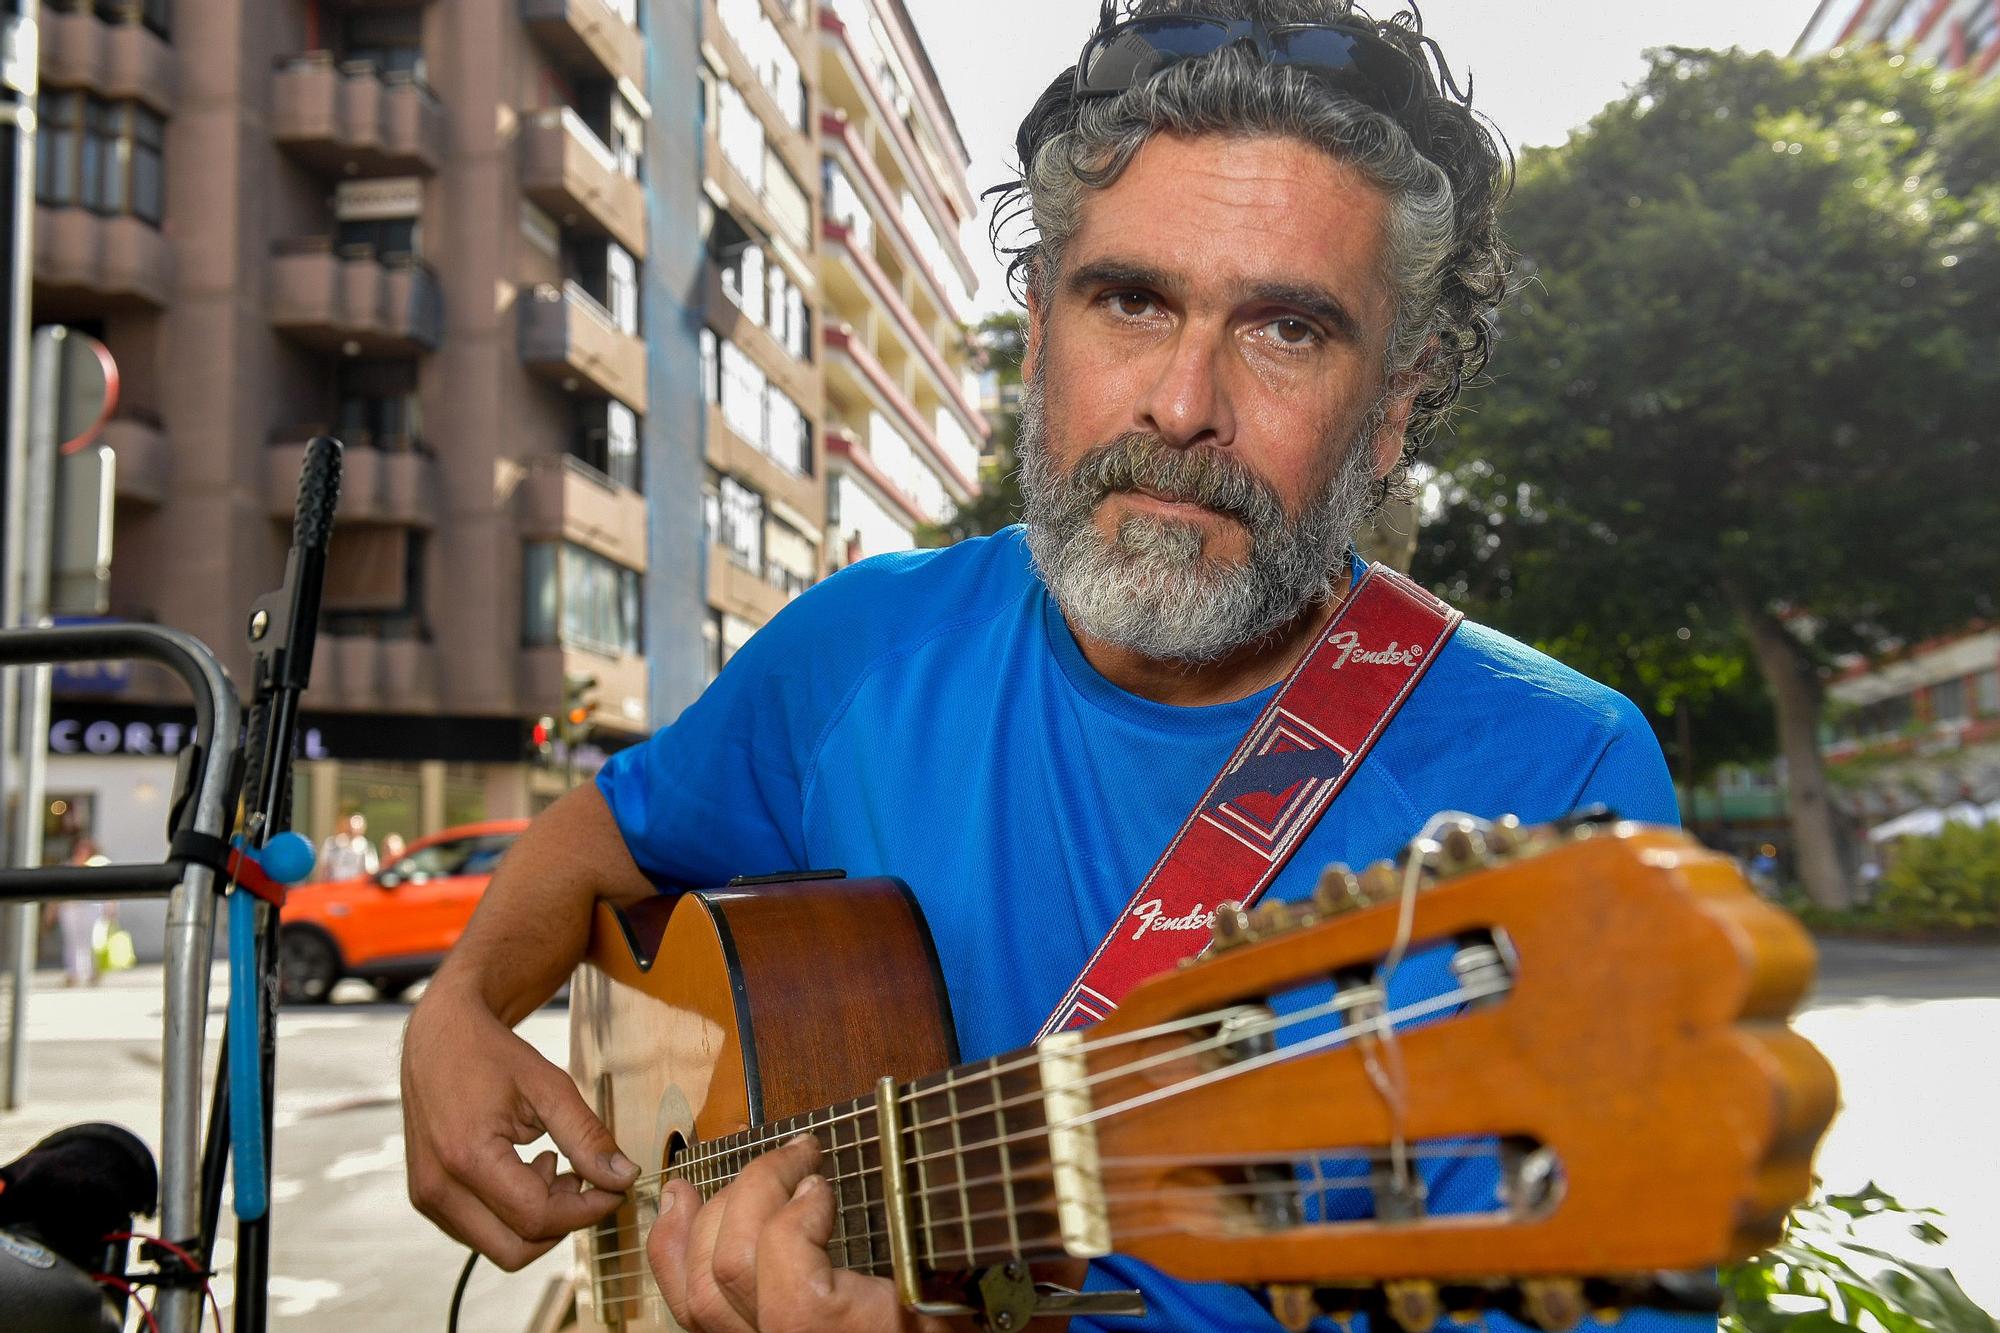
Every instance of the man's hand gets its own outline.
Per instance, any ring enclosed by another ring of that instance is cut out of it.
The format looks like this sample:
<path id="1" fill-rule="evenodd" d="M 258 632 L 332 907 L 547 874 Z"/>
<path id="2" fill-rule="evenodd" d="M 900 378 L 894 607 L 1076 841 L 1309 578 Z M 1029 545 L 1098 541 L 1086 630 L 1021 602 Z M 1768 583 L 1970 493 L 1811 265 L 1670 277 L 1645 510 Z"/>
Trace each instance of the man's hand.
<path id="1" fill-rule="evenodd" d="M 690 1333 L 883 1333 L 884 1329 L 942 1333 L 955 1325 L 902 1311 L 891 1281 L 834 1268 L 826 1252 L 834 1217 L 833 1187 L 816 1172 L 822 1150 L 810 1136 L 801 1136 L 755 1160 L 727 1187 L 705 1204 L 692 1184 L 673 1180 L 661 1194 L 661 1213 L 648 1239 L 647 1257 L 673 1317 Z"/>
<path id="2" fill-rule="evenodd" d="M 409 1195 L 418 1209 L 449 1234 L 476 1249 L 505 1271 L 518 1270 L 576 1228 L 599 1222 L 614 1212 L 637 1173 L 565 1074 L 501 1022 L 472 991 L 439 980 L 416 1008 L 405 1031 L 401 1076 Z M 575 1173 L 556 1174 L 556 1154 L 547 1152 L 525 1164 L 515 1149 L 547 1132 L 571 1163 Z"/>

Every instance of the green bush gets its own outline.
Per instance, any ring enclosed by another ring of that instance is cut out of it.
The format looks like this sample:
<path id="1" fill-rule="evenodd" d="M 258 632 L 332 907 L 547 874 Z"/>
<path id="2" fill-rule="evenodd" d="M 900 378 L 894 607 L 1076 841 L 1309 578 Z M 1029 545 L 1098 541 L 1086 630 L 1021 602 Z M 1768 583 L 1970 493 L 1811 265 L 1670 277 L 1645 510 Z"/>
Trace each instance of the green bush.
<path id="1" fill-rule="evenodd" d="M 1846 1329 L 1874 1333 L 2000 1333 L 2000 1322 L 1976 1307 L 1948 1271 L 1918 1264 L 1863 1241 L 1856 1224 L 1865 1220 L 1901 1223 L 1916 1239 L 1934 1246 L 1946 1237 L 1934 1221 L 1936 1209 L 1909 1209 L 1871 1184 L 1856 1194 L 1825 1196 L 1795 1209 L 1779 1244 L 1739 1266 L 1721 1271 L 1727 1306 L 1721 1322 L 1722 1333 L 1837 1333 Z"/>
<path id="2" fill-rule="evenodd" d="M 1890 865 L 1879 881 L 1869 912 L 1888 921 L 1913 926 L 1970 928 L 2000 926 L 2000 825 L 1991 824 L 1978 828 L 1949 823 L 1936 837 L 1903 840 L 1892 849 Z"/>

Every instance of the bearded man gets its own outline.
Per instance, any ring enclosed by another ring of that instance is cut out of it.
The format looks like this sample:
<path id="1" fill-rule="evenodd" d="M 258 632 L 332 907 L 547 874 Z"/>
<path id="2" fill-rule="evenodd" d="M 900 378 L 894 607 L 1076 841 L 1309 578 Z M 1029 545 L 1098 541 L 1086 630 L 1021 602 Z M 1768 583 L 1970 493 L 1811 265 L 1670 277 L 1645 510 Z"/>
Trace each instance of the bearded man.
<path id="1" fill-rule="evenodd" d="M 1021 127 L 1018 201 L 1035 235 L 1016 260 L 1030 316 L 1021 432 L 1026 523 L 983 541 L 863 562 L 809 590 L 738 653 L 695 706 L 542 816 L 520 840 L 409 1025 L 404 1070 L 412 1198 L 445 1229 L 511 1269 L 612 1210 L 635 1171 L 565 1077 L 508 1030 L 567 978 L 584 949 L 593 901 L 720 884 L 739 874 L 831 866 L 907 880 L 933 929 L 966 1060 L 1027 1045 L 1104 936 L 1129 913 L 1147 928 L 1201 924 L 1131 896 L 1266 705 L 1354 592 L 1364 570 L 1349 542 L 1484 359 L 1487 317 L 1505 285 L 1495 214 L 1506 165 L 1412 19 L 1375 23 L 1339 0 L 1142 0 L 1102 19 L 1077 66 L 1058 77 Z M 1675 823 L 1676 801 L 1655 738 L 1629 702 L 1498 633 L 1466 623 L 1451 636 L 1268 891 L 1282 900 L 1306 897 L 1325 864 L 1390 857 L 1442 809 L 1543 821 L 1598 802 L 1639 820 Z M 900 1325 L 890 1283 L 828 1267 L 832 1203 L 809 1139 L 768 1154 L 707 1203 L 683 1182 L 666 1189 L 649 1256 L 673 1314 L 691 1330 L 882 1329 Z M 1075 1321 L 1078 1328 L 1268 1329 L 1273 1317 L 1249 1292 L 1176 1282 L 1116 1256 L 1097 1263 L 1093 1282 L 1141 1288 L 1149 1320 Z M 1490 1204 L 1495 1176 L 1477 1165 L 1429 1174 L 1429 1207 L 1443 1212 Z M 1442 955 L 1414 955 L 1397 975 L 1409 999 L 1451 986 Z M 1336 663 L 1349 673 L 1412 657 L 1405 647 L 1351 638 Z M 578 1174 L 514 1152 L 546 1129 Z"/>

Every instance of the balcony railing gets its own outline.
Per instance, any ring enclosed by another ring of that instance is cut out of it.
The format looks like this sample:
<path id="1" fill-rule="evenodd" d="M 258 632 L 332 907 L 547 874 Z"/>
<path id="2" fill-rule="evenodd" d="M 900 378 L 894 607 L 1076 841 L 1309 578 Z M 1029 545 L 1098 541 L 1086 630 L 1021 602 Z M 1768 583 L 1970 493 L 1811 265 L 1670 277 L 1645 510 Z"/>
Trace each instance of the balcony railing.
<path id="1" fill-rule="evenodd" d="M 620 169 L 618 157 L 573 109 L 565 106 L 543 109 L 530 117 L 522 135 L 522 186 L 532 200 L 564 224 L 611 237 L 636 257 L 645 256 L 647 244 L 644 188 Z"/>
<path id="2" fill-rule="evenodd" d="M 330 51 L 313 51 L 279 59 L 273 88 L 272 135 L 292 156 L 325 174 L 343 178 L 415 173 L 430 174 L 439 169 L 447 152 L 448 138 L 444 107 L 427 85 L 409 71 L 379 71 L 371 61 L 337 62 Z"/>
<path id="3" fill-rule="evenodd" d="M 321 236 L 281 242 L 273 247 L 270 300 L 272 324 L 306 344 L 363 355 L 413 354 L 436 349 L 443 330 L 442 294 L 434 270 L 407 253 L 378 256 L 371 246 L 336 247 L 330 238 Z"/>
<path id="4" fill-rule="evenodd" d="M 592 391 L 616 398 L 642 415 L 647 407 L 645 347 L 639 338 L 620 329 L 608 309 L 572 280 L 560 288 L 544 284 L 525 294 L 521 302 L 520 350 L 524 365 L 573 392 L 588 385 Z"/>
<path id="5" fill-rule="evenodd" d="M 621 0 L 521 0 L 521 19 L 538 41 L 569 70 L 594 77 L 626 78 L 643 87 L 645 81 L 644 38 L 627 14 L 636 14 L 636 8 Z"/>

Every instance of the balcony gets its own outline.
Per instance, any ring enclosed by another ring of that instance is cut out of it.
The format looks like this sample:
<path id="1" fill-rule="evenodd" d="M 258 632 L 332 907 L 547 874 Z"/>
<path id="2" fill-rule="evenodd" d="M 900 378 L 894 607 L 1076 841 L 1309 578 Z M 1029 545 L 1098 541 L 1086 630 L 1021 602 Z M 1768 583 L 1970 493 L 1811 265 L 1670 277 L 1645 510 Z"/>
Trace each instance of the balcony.
<path id="1" fill-rule="evenodd" d="M 108 100 L 138 100 L 164 115 L 172 114 L 176 101 L 177 63 L 172 47 L 140 22 L 138 6 L 133 6 L 127 18 L 112 23 L 96 16 L 93 5 L 64 3 L 40 7 L 40 76 L 45 84 L 66 87 L 81 87 Z"/>
<path id="2" fill-rule="evenodd" d="M 776 100 L 762 82 L 732 29 L 723 19 L 715 0 L 705 0 L 703 26 L 712 39 L 705 44 L 711 66 L 720 63 L 719 73 L 732 83 L 763 124 L 766 142 L 772 146 L 801 183 L 813 181 L 818 173 L 817 152 L 809 136 L 809 129 L 789 121 Z M 804 69 L 811 70 L 812 60 L 801 61 Z"/>
<path id="3" fill-rule="evenodd" d="M 521 695 L 528 709 L 554 709 L 565 696 L 565 681 L 572 676 L 595 676 L 596 707 L 589 720 L 589 725 L 641 736 L 648 731 L 648 683 L 646 658 L 630 654 L 612 655 L 575 647 L 548 646 L 523 649 Z"/>
<path id="4" fill-rule="evenodd" d="M 158 417 L 134 412 L 105 423 L 101 438 L 114 454 L 115 495 L 118 500 L 158 507 L 166 499 L 172 472 L 172 455 L 168 439 Z"/>
<path id="5" fill-rule="evenodd" d="M 39 318 L 86 317 L 134 307 L 165 307 L 174 282 L 171 248 L 158 228 L 133 216 L 103 216 L 84 209 L 37 206 L 34 233 L 34 297 Z"/>
<path id="6" fill-rule="evenodd" d="M 778 339 L 744 313 L 728 295 L 719 270 L 712 263 L 704 267 L 703 315 L 711 329 L 749 354 L 766 376 L 810 416 L 818 416 L 822 395 L 822 381 L 812 365 L 797 359 Z M 807 302 L 814 328 L 819 325 L 819 309 Z"/>
<path id="7" fill-rule="evenodd" d="M 782 502 L 806 517 L 815 528 L 823 523 L 825 505 L 823 481 L 816 477 L 802 477 L 778 464 L 730 426 L 718 405 L 710 404 L 707 409 L 704 454 L 707 461 L 718 470 L 742 479 L 770 499 Z"/>
<path id="8" fill-rule="evenodd" d="M 446 156 L 448 137 L 444 108 L 428 87 L 406 73 L 381 74 L 369 61 L 336 64 L 331 52 L 317 51 L 283 60 L 274 79 L 272 137 L 294 158 L 322 174 L 337 178 L 436 173 Z"/>
<path id="9" fill-rule="evenodd" d="M 707 553 L 706 596 L 711 606 L 761 626 L 783 609 L 790 599 L 784 591 L 737 562 L 729 548 L 718 543 L 710 543 Z"/>
<path id="10" fill-rule="evenodd" d="M 574 71 L 614 78 L 626 78 L 639 87 L 645 87 L 645 40 L 637 28 L 603 0 L 521 0 L 521 18 L 532 35 L 558 60 Z"/>
<path id="11" fill-rule="evenodd" d="M 345 439 L 338 518 L 341 523 L 407 527 L 426 530 L 436 527 L 441 509 L 438 467 L 433 455 L 414 448 L 377 447 L 366 441 Z M 290 519 L 293 514 L 309 431 L 295 431 L 295 438 L 271 445 L 265 453 L 265 509 L 272 517 Z"/>
<path id="12" fill-rule="evenodd" d="M 927 330 L 916 317 L 867 247 L 856 241 L 851 227 L 827 218 L 822 223 L 823 252 L 834 256 L 848 271 L 864 300 L 887 313 L 900 333 L 903 342 L 929 370 L 938 397 L 957 411 L 968 432 L 982 439 L 990 430 L 977 404 L 969 398 Z"/>
<path id="13" fill-rule="evenodd" d="M 920 445 L 922 457 L 943 482 L 950 498 L 961 503 L 977 490 L 977 457 L 953 457 L 939 440 L 933 428 L 868 348 L 847 327 L 825 329 L 823 336 L 829 374 L 838 375 L 870 402 L 896 421 L 906 435 Z"/>
<path id="14" fill-rule="evenodd" d="M 645 346 L 639 338 L 620 329 L 606 309 L 573 280 L 559 288 L 545 284 L 534 289 L 521 300 L 520 351 L 525 366 L 573 393 L 587 384 L 591 391 L 614 397 L 642 415 L 647 409 L 647 375 Z"/>
<path id="15" fill-rule="evenodd" d="M 413 638 L 387 638 L 323 631 L 318 638 L 312 679 L 307 697 L 310 706 L 338 710 L 425 714 L 436 712 L 440 702 L 438 645 L 426 640 Z"/>
<path id="16" fill-rule="evenodd" d="M 647 506 L 641 493 L 617 485 L 578 460 L 566 457 L 534 459 L 516 492 L 516 514 L 521 536 L 530 541 L 567 541 L 580 545 L 628 568 L 644 571 L 647 566 Z"/>
<path id="17" fill-rule="evenodd" d="M 522 130 L 522 187 L 529 197 L 565 225 L 608 236 L 641 259 L 646 251 L 646 207 L 643 187 L 620 171 L 615 155 L 571 108 L 548 108 L 534 114 Z"/>
<path id="18" fill-rule="evenodd" d="M 349 355 L 385 356 L 413 355 L 434 350 L 442 339 L 442 295 L 434 272 L 411 256 L 378 257 L 370 247 L 355 246 L 336 251 L 329 238 L 321 237 L 281 245 L 271 261 L 269 293 L 272 325 L 304 344 Z"/>

